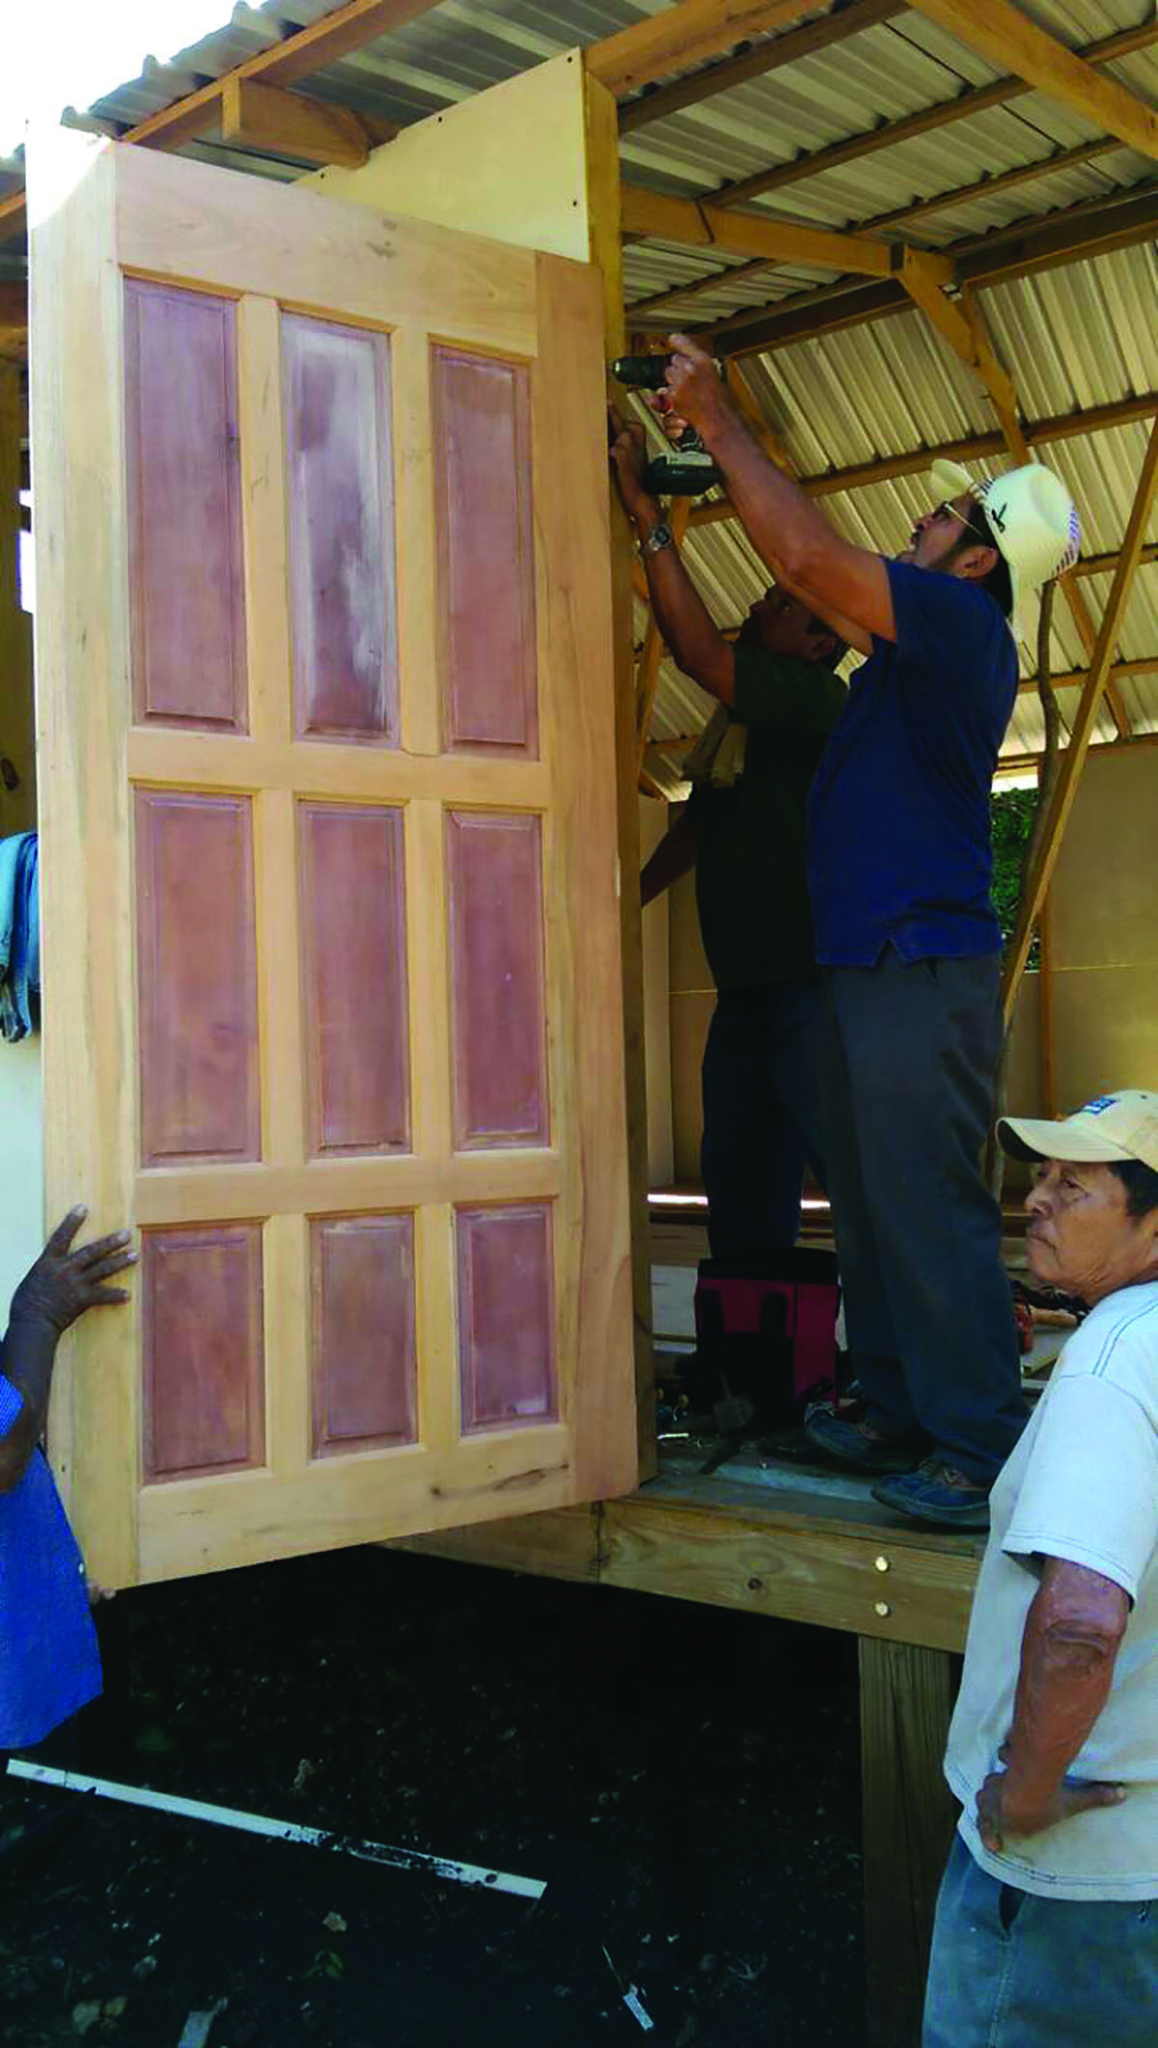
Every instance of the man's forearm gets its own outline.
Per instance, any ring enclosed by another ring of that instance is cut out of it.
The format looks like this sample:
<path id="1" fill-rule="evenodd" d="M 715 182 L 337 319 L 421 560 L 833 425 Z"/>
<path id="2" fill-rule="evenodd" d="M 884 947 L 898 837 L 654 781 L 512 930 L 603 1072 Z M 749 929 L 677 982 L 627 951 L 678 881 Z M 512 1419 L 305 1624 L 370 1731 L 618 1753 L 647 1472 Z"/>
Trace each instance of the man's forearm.
<path id="1" fill-rule="evenodd" d="M 9 1490 L 17 1483 L 44 1432 L 58 1337 L 52 1328 L 37 1321 L 18 1321 L 11 1322 L 0 1349 L 0 1371 L 23 1398 L 23 1408 L 9 1431 L 0 1441 L 0 1491 Z"/>
<path id="2" fill-rule="evenodd" d="M 653 614 L 663 642 L 680 669 L 727 705 L 734 700 L 734 665 L 730 644 L 725 640 L 695 588 L 677 547 L 671 544 L 655 553 L 644 552 L 642 557 Z M 638 512 L 635 521 L 641 543 L 662 521 L 662 509 L 655 503 Z"/>
<path id="3" fill-rule="evenodd" d="M 1012 1827 L 1017 1809 L 1036 1812 L 1048 1804 L 1093 1729 L 1111 1691 L 1116 1658 L 1126 1623 L 1127 1601 L 1121 1589 L 1102 1575 L 1059 1560 L 1048 1560 L 1025 1624 L 1006 1779 L 1005 1808 Z"/>

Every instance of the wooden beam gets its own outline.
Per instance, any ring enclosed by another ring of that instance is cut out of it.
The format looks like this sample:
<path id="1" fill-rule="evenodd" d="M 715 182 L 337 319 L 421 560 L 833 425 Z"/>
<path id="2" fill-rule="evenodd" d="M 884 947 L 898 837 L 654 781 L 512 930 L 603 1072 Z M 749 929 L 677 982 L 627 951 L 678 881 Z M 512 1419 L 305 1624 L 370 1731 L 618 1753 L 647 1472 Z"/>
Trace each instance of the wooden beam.
<path id="1" fill-rule="evenodd" d="M 915 2048 L 921 2034 L 921 2015 L 936 1897 L 953 1834 L 955 1807 L 941 1768 L 956 1689 L 953 1663 L 948 1653 L 861 1637 L 859 1645 L 861 1744 L 863 1802 L 862 1825 L 869 2048 Z"/>
<path id="2" fill-rule="evenodd" d="M 358 168 L 366 162 L 373 144 L 368 126 L 354 110 L 232 74 L 225 79 L 221 107 L 221 137 L 225 143 L 306 163 Z"/>
<path id="3" fill-rule="evenodd" d="M 784 28 L 815 7 L 817 0 L 681 0 L 586 48 L 584 60 L 588 75 L 600 81 L 619 98 L 675 71 L 685 71 L 754 36 Z"/>
<path id="4" fill-rule="evenodd" d="M 721 188 L 710 195 L 716 202 L 733 206 L 847 165 L 867 156 L 996 109 L 1028 94 L 1033 88 L 1019 75 L 1010 75 L 979 87 L 975 87 L 895 121 L 882 124 L 812 152 L 806 152 Z M 1151 19 L 1134 28 L 1103 37 L 1082 47 L 1076 58 L 1088 66 L 1111 62 L 1158 43 L 1158 21 Z M 1097 120 L 1100 132 L 1112 127 L 1108 121 Z"/>
<path id="5" fill-rule="evenodd" d="M 1158 653 L 1152 656 L 1113 662 L 1110 671 L 1111 677 L 1117 680 L 1158 672 Z M 1088 669 L 1066 671 L 1051 674 L 1050 683 L 1054 691 L 1083 687 L 1087 679 Z M 1019 691 L 1027 692 L 1036 688 L 1035 677 L 1022 677 L 1019 682 Z"/>
<path id="6" fill-rule="evenodd" d="M 909 0 L 851 0 L 842 11 L 829 13 L 792 31 L 700 69 L 669 84 L 644 93 L 620 106 L 619 125 L 622 136 L 734 87 L 811 56 L 866 29 L 885 23 L 904 11 Z"/>
<path id="7" fill-rule="evenodd" d="M 657 1461 L 650 1236 L 647 1197 L 649 1181 L 645 1013 L 640 885 L 639 773 L 633 633 L 632 564 L 636 557 L 632 530 L 608 471 L 610 517 L 617 823 L 626 1120 L 631 1236 L 631 1260 L 638 1452 L 641 1481 L 653 1476 Z M 625 350 L 617 119 L 614 97 L 584 69 L 582 80 L 589 260 L 600 270 L 603 284 L 605 361 L 609 362 Z"/>
<path id="8" fill-rule="evenodd" d="M 1081 558 L 1071 573 L 1077 578 L 1081 578 L 1114 573 L 1119 558 L 1116 552 Z M 1158 544 L 1149 544 L 1142 549 L 1139 556 L 1139 568 L 1158 561 Z"/>
<path id="9" fill-rule="evenodd" d="M 758 254 L 774 262 L 803 265 L 884 278 L 893 274 L 893 254 L 888 244 L 741 213 L 713 205 L 661 194 L 640 186 L 624 185 L 622 196 L 623 232 L 696 247 L 713 247 L 744 255 Z M 938 258 L 931 259 L 943 277 L 951 276 L 951 269 Z"/>
<path id="10" fill-rule="evenodd" d="M 994 402 L 999 414 L 1016 421 L 1017 407 L 1016 394 L 1011 380 L 999 362 L 988 339 L 966 306 L 960 306 L 948 298 L 926 256 L 906 248 L 900 273 L 902 285 L 962 362 L 976 374 Z"/>
<path id="11" fill-rule="evenodd" d="M 1067 148 L 1057 148 L 1050 155 L 999 173 L 987 175 L 962 186 L 951 188 L 857 223 L 857 231 L 868 233 L 883 232 L 909 225 L 928 216 L 966 205 L 1085 164 L 1123 147 L 1117 138 L 1104 136 Z"/>
<path id="12" fill-rule="evenodd" d="M 1003 1000 L 1007 1021 L 1013 1007 L 1041 906 L 1045 899 L 1089 747 L 1142 547 L 1158 481 L 1158 420 L 1150 436 L 1124 542 L 1103 616 L 1078 710 L 1046 820 L 1040 853 L 1026 882 L 1016 931 L 1008 949 L 1003 984 Z"/>
<path id="13" fill-rule="evenodd" d="M 1100 758 L 1104 755 L 1133 753 L 1141 749 L 1158 746 L 1158 733 L 1137 734 L 1126 740 L 1118 739 L 1111 741 L 1091 741 L 1089 753 Z M 1040 752 L 1013 753 L 999 756 L 996 775 L 1025 774 L 1036 771 L 1040 768 L 1042 757 Z M 1154 662 L 1153 667 L 1158 668 L 1158 661 Z"/>
<path id="14" fill-rule="evenodd" d="M 124 132 L 120 140 L 161 148 L 176 148 L 217 126 L 227 80 L 256 81 L 272 86 L 288 87 L 430 11 L 439 0 L 346 0 L 346 4 L 251 58 L 206 85 L 150 115 Z M 26 215 L 23 191 L 0 202 L 0 241 L 26 230 Z"/>
<path id="15" fill-rule="evenodd" d="M 1144 155 L 1158 159 L 1158 116 L 1117 80 L 1099 75 L 1090 65 L 1006 0 L 912 0 L 913 9 L 996 65 L 1025 80 L 1030 87 Z"/>
<path id="16" fill-rule="evenodd" d="M 872 462 L 819 472 L 799 478 L 803 489 L 817 497 L 853 491 L 908 476 L 927 473 L 937 459 L 967 462 L 1000 455 L 1007 442 L 1000 430 L 876 459 Z M 1158 391 L 1129 399 L 1025 424 L 1022 429 L 1027 445 L 1034 446 L 1079 438 L 1142 419 L 1151 419 L 1158 411 Z M 690 518 L 692 527 L 730 520 L 737 516 L 727 498 L 697 504 Z M 1073 573 L 1078 577 L 1111 572 L 1117 563 L 1117 553 L 1083 559 Z M 1158 559 L 1158 548 L 1143 550 L 1142 561 Z"/>
<path id="17" fill-rule="evenodd" d="M 1085 201 L 1032 222 L 950 244 L 942 254 L 953 260 L 959 281 L 981 287 L 1035 274 L 1155 239 L 1158 229 L 1158 186 L 1149 181 L 1109 200 Z M 749 308 L 697 330 L 720 355 L 761 352 L 848 329 L 910 310 L 912 301 L 899 280 L 825 286 L 761 308 Z"/>

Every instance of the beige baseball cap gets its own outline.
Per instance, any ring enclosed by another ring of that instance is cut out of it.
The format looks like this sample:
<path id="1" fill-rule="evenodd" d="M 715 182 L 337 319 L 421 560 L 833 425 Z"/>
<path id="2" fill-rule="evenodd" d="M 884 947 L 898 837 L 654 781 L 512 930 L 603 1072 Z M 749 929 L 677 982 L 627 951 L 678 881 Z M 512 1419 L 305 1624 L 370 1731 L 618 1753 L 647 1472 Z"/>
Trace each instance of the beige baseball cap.
<path id="1" fill-rule="evenodd" d="M 1009 568 L 1014 608 L 1040 586 L 1074 565 L 1081 552 L 1081 524 L 1074 502 L 1060 478 L 1043 464 L 1033 462 L 991 478 L 974 480 L 960 464 L 940 458 L 931 465 L 934 483 L 950 500 L 968 491 L 984 509 L 999 549 Z"/>
<path id="2" fill-rule="evenodd" d="M 1158 1172 L 1158 1092 L 1125 1090 L 1095 1098 L 1069 1117 L 1058 1120 L 1003 1118 L 997 1124 L 998 1141 L 1004 1151 L 1015 1158 L 1055 1160 L 1094 1164 L 1136 1159 Z"/>

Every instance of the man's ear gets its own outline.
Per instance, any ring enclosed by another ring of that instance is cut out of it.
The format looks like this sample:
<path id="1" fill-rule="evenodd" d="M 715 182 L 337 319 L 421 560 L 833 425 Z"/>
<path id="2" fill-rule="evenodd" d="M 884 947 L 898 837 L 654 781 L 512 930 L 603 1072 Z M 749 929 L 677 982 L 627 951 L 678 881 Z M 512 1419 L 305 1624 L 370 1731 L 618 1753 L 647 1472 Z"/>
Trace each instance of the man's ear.
<path id="1" fill-rule="evenodd" d="M 1000 558 L 998 549 L 985 545 L 976 545 L 964 550 L 956 559 L 956 572 L 961 578 L 971 580 L 985 580 L 997 565 Z"/>

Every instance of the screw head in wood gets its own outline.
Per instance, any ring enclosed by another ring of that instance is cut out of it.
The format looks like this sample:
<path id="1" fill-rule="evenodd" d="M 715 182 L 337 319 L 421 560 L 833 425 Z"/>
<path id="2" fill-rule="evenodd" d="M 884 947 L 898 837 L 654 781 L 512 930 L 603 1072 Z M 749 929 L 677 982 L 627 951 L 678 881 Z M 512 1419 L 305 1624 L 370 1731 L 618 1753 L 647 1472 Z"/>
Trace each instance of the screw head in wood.
<path id="1" fill-rule="evenodd" d="M 881 1554 L 876 1557 L 875 1561 L 875 1567 L 878 1572 L 884 1573 L 890 1570 L 890 1561 L 887 1556 Z"/>
<path id="2" fill-rule="evenodd" d="M 877 1615 L 883 1618 L 888 1616 L 891 1611 L 889 1603 L 880 1600 L 874 1603 L 875 1611 Z"/>

